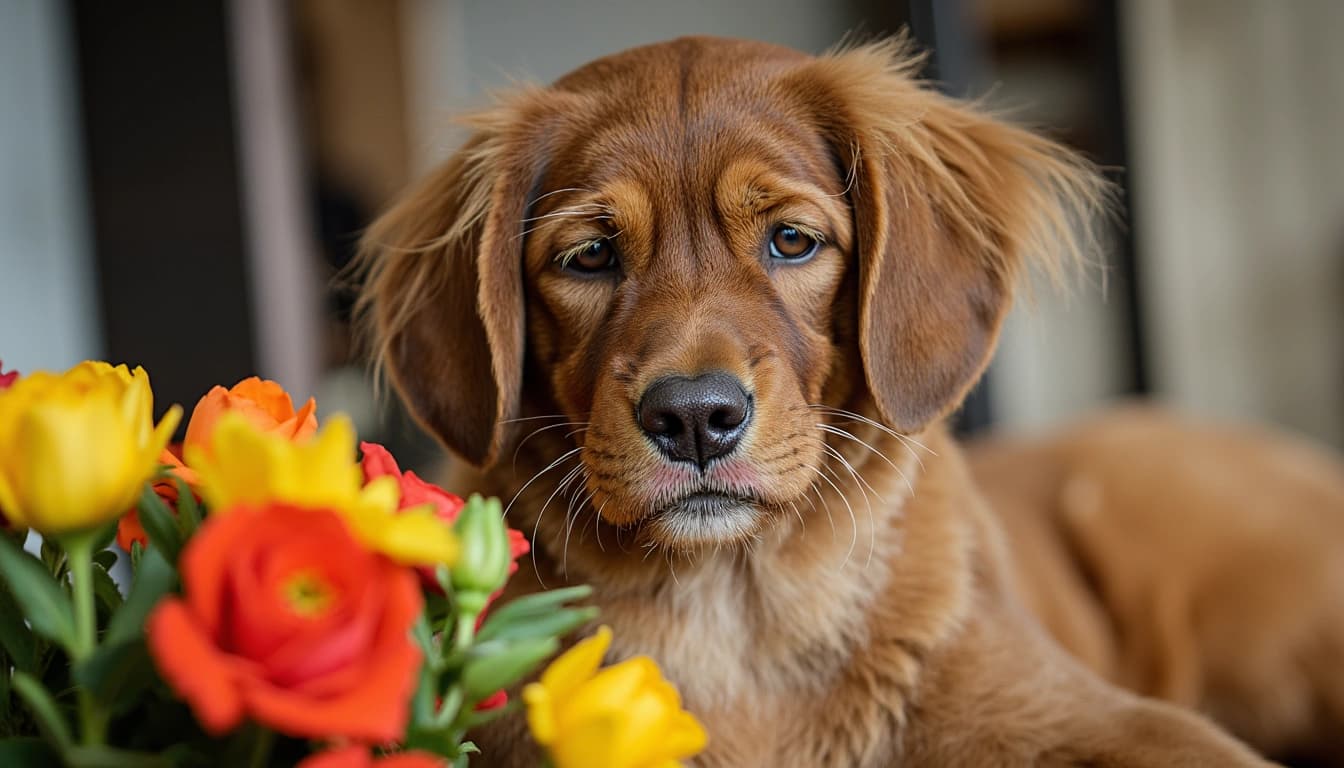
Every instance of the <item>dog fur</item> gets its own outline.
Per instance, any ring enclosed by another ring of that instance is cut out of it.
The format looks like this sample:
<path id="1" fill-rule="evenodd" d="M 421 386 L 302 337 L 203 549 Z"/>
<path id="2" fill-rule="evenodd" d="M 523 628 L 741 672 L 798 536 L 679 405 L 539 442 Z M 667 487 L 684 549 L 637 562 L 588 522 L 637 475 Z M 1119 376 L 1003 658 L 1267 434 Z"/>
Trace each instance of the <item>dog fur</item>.
<path id="1" fill-rule="evenodd" d="M 601 58 L 545 88 L 519 90 L 469 122 L 474 132 L 462 149 L 385 214 L 366 235 L 363 305 L 383 370 L 421 423 L 468 463 L 451 487 L 514 499 L 507 514 L 532 540 L 534 557 L 509 583 L 509 594 L 587 582 L 615 636 L 611 656 L 652 655 L 711 733 L 704 766 L 1251 766 L 1265 763 L 1200 715 L 1122 690 L 1095 659 L 1070 657 L 1032 611 L 1048 586 L 1021 587 L 1024 571 L 942 424 L 983 370 L 1021 273 L 1065 268 L 1088 252 L 1087 223 L 1101 207 L 1106 188 L 1089 165 L 1061 147 L 924 88 L 914 77 L 918 62 L 898 43 L 879 43 L 812 58 L 777 46 L 713 38 L 685 38 Z M 698 473 L 661 457 L 632 417 L 645 387 L 662 376 L 710 370 L 733 374 L 754 398 L 751 426 L 738 450 Z M 488 765 L 530 765 L 534 757 L 517 717 L 477 734 Z M 764 255 L 773 227 L 787 222 L 821 242 L 806 264 L 776 263 Z M 576 274 L 567 261 L 597 240 L 617 250 L 619 263 L 600 274 Z M 679 500 L 696 491 L 718 494 L 722 514 L 689 516 Z"/>
<path id="2" fill-rule="evenodd" d="M 967 452 L 974 477 L 1008 534 L 1020 595 L 1058 643 L 1109 682 L 1207 714 L 1264 753 L 1316 765 L 1344 765 L 1344 560 L 1338 556 L 1344 537 L 1344 463 L 1325 449 L 1260 428 L 1206 424 L 1149 407 L 1127 406 L 1041 438 L 989 438 L 973 442 Z"/>

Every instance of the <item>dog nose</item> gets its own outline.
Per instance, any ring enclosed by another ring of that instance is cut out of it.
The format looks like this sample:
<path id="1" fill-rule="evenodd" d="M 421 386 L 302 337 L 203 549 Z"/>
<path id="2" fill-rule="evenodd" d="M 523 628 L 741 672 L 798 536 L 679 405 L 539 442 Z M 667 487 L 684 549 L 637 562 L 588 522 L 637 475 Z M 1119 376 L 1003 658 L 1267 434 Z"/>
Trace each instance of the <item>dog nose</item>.
<path id="1" fill-rule="evenodd" d="M 739 381 L 727 372 L 715 371 L 694 377 L 670 376 L 655 381 L 645 392 L 637 409 L 637 419 L 643 431 L 670 459 L 694 462 L 702 469 L 713 459 L 727 454 L 737 446 L 751 419 L 751 399 Z"/>

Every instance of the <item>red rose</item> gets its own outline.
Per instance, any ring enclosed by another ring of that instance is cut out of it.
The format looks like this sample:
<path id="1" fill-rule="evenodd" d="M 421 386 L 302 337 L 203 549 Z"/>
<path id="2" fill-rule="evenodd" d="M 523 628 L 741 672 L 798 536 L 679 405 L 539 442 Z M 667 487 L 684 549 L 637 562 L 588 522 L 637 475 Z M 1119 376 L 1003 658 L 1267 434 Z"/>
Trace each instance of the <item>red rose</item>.
<path id="1" fill-rule="evenodd" d="M 17 371 L 11 371 L 7 373 L 3 373 L 3 362 L 0 360 L 0 390 L 8 389 L 17 379 L 19 375 Z"/>
<path id="2" fill-rule="evenodd" d="M 413 572 L 360 545 L 337 513 L 277 504 L 262 508 L 241 507 L 209 518 L 184 550 L 180 564 L 185 596 L 166 599 L 155 608 L 147 623 L 148 645 L 164 678 L 187 702 L 207 732 L 218 735 L 235 727 L 246 717 L 293 737 L 345 738 L 378 743 L 403 739 L 422 654 L 408 634 L 423 605 Z"/>

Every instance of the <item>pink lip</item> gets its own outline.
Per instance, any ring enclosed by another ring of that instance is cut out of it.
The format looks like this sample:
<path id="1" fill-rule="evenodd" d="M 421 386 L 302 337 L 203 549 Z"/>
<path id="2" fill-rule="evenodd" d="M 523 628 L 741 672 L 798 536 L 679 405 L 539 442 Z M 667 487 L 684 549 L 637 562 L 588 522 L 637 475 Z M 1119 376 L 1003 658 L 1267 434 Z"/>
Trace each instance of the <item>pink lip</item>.
<path id="1" fill-rule="evenodd" d="M 664 464 L 656 468 L 648 482 L 648 493 L 655 498 L 673 498 L 695 492 L 721 492 L 750 497 L 757 490 L 760 479 L 758 472 L 743 460 L 729 460 L 717 463 L 702 477 L 692 470 L 681 464 Z"/>
<path id="2" fill-rule="evenodd" d="M 738 492 L 747 493 L 756 487 L 759 482 L 759 476 L 757 472 L 744 462 L 736 460 L 729 460 L 714 465 L 707 474 L 707 478 L 714 486 L 726 486 Z"/>
<path id="3" fill-rule="evenodd" d="M 654 496 L 661 497 L 676 495 L 695 481 L 694 473 L 681 466 L 664 464 L 656 469 L 649 482 L 650 488 Z"/>

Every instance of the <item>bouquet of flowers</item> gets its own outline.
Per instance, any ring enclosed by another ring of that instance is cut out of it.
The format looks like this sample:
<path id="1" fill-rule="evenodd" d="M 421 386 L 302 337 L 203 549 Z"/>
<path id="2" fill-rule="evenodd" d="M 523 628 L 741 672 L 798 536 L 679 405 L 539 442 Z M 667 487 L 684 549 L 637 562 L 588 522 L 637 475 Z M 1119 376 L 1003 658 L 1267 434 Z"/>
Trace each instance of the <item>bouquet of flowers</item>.
<path id="1" fill-rule="evenodd" d="M 254 378 L 207 393 L 191 413 L 182 446 L 168 446 L 184 411 L 175 405 L 154 425 L 152 390 L 144 370 L 87 361 L 65 372 L 0 375 L 0 766 L 264 766 L 421 768 L 466 765 L 476 750 L 467 732 L 524 705 L 539 761 L 563 768 L 671 766 L 703 749 L 706 735 L 653 662 L 640 656 L 600 670 L 611 636 L 605 627 L 559 657 L 513 702 L 505 694 L 559 651 L 561 637 L 594 621 L 584 586 L 542 592 L 491 605 L 529 544 L 505 524 L 498 501 L 474 496 L 466 501 L 400 468 L 386 449 L 370 442 L 358 445 L 350 421 L 335 415 L 319 428 L 313 400 L 297 409 L 279 384 Z"/>

